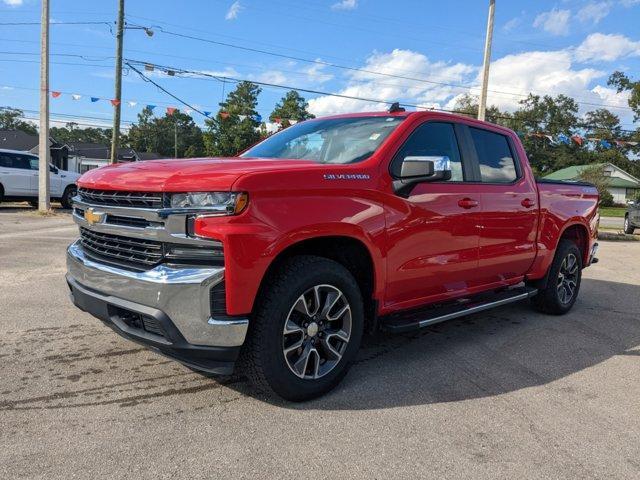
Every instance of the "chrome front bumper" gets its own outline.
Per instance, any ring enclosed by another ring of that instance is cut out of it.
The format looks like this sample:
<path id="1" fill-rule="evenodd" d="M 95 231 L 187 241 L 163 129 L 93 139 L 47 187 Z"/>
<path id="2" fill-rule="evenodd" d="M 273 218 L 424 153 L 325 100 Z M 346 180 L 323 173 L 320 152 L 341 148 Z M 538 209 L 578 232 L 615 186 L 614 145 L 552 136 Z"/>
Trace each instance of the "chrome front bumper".
<path id="1" fill-rule="evenodd" d="M 96 262 L 87 257 L 77 241 L 67 248 L 67 280 L 83 289 L 84 294 L 89 295 L 107 304 L 122 305 L 123 301 L 133 306 L 132 311 L 136 310 L 135 306 L 148 307 L 163 313 L 173 324 L 185 340 L 192 345 L 219 347 L 240 347 L 244 342 L 248 327 L 248 318 L 218 319 L 210 317 L 210 288 L 222 281 L 224 277 L 224 267 L 192 268 L 172 268 L 162 265 L 143 272 L 130 271 Z"/>

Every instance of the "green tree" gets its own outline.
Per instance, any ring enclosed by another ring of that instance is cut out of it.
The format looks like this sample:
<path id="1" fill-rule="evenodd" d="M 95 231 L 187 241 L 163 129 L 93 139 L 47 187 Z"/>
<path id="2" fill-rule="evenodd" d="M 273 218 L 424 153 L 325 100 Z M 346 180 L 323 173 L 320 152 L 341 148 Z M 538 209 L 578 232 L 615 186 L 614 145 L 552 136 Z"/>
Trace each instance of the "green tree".
<path id="1" fill-rule="evenodd" d="M 613 206 L 614 203 L 612 194 L 608 191 L 609 177 L 605 176 L 604 171 L 604 165 L 593 165 L 593 166 L 586 168 L 580 173 L 579 178 L 584 181 L 591 183 L 596 187 L 600 196 L 600 206 L 607 207 Z"/>
<path id="2" fill-rule="evenodd" d="M 96 127 L 79 128 L 78 124 L 74 122 L 69 122 L 63 127 L 51 127 L 50 134 L 56 141 L 62 144 L 73 142 L 94 143 L 110 145 L 111 137 L 111 129 L 107 128 L 94 128 Z"/>
<path id="3" fill-rule="evenodd" d="M 611 139 L 621 138 L 621 127 L 619 117 L 606 109 L 602 108 L 585 113 L 585 125 L 589 130 L 591 134 L 598 138 Z"/>
<path id="4" fill-rule="evenodd" d="M 277 119 L 281 119 L 281 124 L 282 128 L 286 128 L 292 124 L 288 120 L 304 121 L 308 119 L 315 118 L 315 116 L 308 112 L 308 103 L 297 91 L 291 90 L 276 104 L 274 109 L 269 118 L 273 122 Z"/>
<path id="5" fill-rule="evenodd" d="M 468 116 L 472 118 L 477 118 L 478 114 L 479 106 L 477 97 L 469 94 L 465 94 L 457 99 L 454 108 L 454 112 L 460 114 Z M 510 121 L 510 113 L 501 111 L 495 106 L 492 105 L 487 107 L 485 117 L 487 121 L 504 126 L 509 126 L 511 122 Z"/>
<path id="6" fill-rule="evenodd" d="M 616 71 L 608 78 L 608 85 L 616 87 L 619 94 L 620 93 L 626 91 L 630 92 L 628 103 L 630 108 L 634 111 L 634 120 L 636 121 L 640 120 L 640 81 L 632 81 L 627 75 L 620 71 Z"/>
<path id="7" fill-rule="evenodd" d="M 170 114 L 166 114 L 162 117 L 154 117 L 151 108 L 145 108 L 138 116 L 138 122 L 131 127 L 128 134 L 128 145 L 135 150 L 141 152 L 155 152 L 165 156 L 174 157 L 175 140 L 177 132 L 177 148 L 178 158 L 203 156 L 204 152 L 203 133 L 190 116 L 177 110 Z"/>
<path id="8" fill-rule="evenodd" d="M 256 109 L 261 88 L 251 82 L 243 81 L 238 83 L 236 89 L 230 92 L 224 102 L 220 103 L 220 110 L 214 119 L 209 119 L 205 122 L 208 128 L 205 134 L 205 148 L 207 155 L 216 156 L 234 156 L 261 139 L 259 128 L 260 124 L 257 120 L 257 113 Z"/>
<path id="9" fill-rule="evenodd" d="M 17 130 L 25 132 L 33 135 L 37 134 L 37 128 L 32 124 L 23 120 L 24 114 L 23 110 L 7 107 L 5 108 L 0 108 L 0 130 L 7 130 L 12 131 Z"/>

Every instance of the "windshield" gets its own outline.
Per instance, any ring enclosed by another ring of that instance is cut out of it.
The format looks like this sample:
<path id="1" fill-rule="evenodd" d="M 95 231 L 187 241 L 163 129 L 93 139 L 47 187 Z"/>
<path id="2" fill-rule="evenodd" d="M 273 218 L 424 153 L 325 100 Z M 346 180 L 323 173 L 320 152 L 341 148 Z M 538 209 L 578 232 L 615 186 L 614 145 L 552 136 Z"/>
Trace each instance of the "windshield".
<path id="1" fill-rule="evenodd" d="M 325 164 L 342 164 L 355 163 L 366 159 L 371 156 L 382 143 L 405 117 L 394 116 L 368 116 L 312 120 L 292 126 L 266 139 L 244 153 L 240 157 L 254 157 L 276 159 L 303 159 Z"/>

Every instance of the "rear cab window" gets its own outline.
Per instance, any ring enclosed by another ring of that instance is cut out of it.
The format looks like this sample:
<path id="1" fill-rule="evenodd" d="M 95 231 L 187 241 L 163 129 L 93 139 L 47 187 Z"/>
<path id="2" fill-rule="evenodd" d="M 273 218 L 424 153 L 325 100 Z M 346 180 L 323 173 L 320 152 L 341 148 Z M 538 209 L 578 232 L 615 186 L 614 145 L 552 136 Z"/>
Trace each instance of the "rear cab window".
<path id="1" fill-rule="evenodd" d="M 519 174 L 515 159 L 507 136 L 487 130 L 471 127 L 469 129 L 475 148 L 477 154 L 480 171 L 481 181 L 485 183 L 511 183 L 518 179 Z"/>

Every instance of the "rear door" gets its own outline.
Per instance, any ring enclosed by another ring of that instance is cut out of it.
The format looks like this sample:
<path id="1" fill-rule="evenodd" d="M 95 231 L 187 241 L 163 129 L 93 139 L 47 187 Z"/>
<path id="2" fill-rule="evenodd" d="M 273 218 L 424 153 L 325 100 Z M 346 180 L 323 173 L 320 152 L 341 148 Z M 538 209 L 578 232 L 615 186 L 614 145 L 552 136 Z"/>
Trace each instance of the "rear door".
<path id="1" fill-rule="evenodd" d="M 6 196 L 29 196 L 31 187 L 31 179 L 32 173 L 30 169 L 30 165 L 28 160 L 24 155 L 11 153 L 0 152 L 0 183 L 2 183 Z"/>
<path id="2" fill-rule="evenodd" d="M 405 308 L 428 302 L 463 295 L 477 284 L 480 200 L 476 185 L 468 182 L 471 172 L 467 167 L 466 156 L 460 147 L 458 136 L 459 124 L 437 121 L 427 121 L 416 127 L 394 156 L 391 165 L 391 175 L 397 177 L 402 159 L 407 156 L 448 156 L 451 162 L 452 178 L 448 181 L 417 184 L 406 198 L 392 194 L 387 202 L 387 232 L 389 249 L 387 259 L 388 270 L 385 303 L 396 308 Z"/>
<path id="3" fill-rule="evenodd" d="M 471 141 L 471 148 L 474 152 L 480 181 L 481 198 L 483 208 L 480 224 L 479 260 L 478 265 L 484 284 L 501 284 L 523 275 L 528 271 L 536 256 L 536 242 L 538 223 L 538 200 L 537 189 L 533 177 L 526 174 L 519 157 L 513 139 L 499 131 L 469 126 L 467 138 Z"/>

